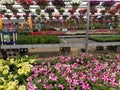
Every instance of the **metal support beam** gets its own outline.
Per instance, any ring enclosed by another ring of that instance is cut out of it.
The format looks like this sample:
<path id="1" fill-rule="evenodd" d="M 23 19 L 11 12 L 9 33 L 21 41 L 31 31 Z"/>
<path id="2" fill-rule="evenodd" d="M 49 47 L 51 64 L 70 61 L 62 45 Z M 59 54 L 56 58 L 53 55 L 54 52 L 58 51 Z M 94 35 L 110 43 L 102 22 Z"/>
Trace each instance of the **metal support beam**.
<path id="1" fill-rule="evenodd" d="M 87 19 L 86 32 L 86 40 L 85 45 L 86 53 L 88 53 L 88 33 L 90 24 L 89 20 L 90 22 L 90 14 L 89 16 L 90 12 L 90 0 L 88 0 L 87 9 Z"/>

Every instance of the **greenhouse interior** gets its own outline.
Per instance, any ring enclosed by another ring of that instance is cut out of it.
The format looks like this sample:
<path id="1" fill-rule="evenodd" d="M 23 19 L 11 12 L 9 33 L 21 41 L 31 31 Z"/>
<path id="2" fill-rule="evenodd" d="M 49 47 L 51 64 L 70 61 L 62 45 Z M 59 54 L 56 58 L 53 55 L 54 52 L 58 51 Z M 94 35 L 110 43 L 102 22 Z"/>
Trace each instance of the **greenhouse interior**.
<path id="1" fill-rule="evenodd" d="M 0 54 L 0 90 L 120 90 L 120 0 L 0 0 Z"/>

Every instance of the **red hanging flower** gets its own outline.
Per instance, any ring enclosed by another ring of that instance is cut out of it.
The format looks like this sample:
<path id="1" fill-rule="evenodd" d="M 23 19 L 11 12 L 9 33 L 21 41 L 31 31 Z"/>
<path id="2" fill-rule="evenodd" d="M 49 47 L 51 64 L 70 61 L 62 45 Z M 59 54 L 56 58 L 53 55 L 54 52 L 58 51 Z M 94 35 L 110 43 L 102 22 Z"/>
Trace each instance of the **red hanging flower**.
<path id="1" fill-rule="evenodd" d="M 119 10 L 120 10 L 120 4 L 119 2 L 116 6 L 116 9 Z"/>
<path id="2" fill-rule="evenodd" d="M 73 14 L 73 16 L 72 14 L 70 18 L 72 19 L 76 19 L 76 15 Z"/>
<path id="3" fill-rule="evenodd" d="M 87 9 L 83 9 L 85 8 L 79 10 L 80 15 L 81 14 L 85 14 L 87 11 Z"/>
<path id="4" fill-rule="evenodd" d="M 72 15 L 74 12 L 74 10 L 75 9 L 71 8 L 67 11 L 70 12 Z"/>
<path id="5" fill-rule="evenodd" d="M 96 9 L 92 9 L 89 11 L 93 14 L 97 13 L 98 10 Z"/>
<path id="6" fill-rule="evenodd" d="M 58 19 L 61 17 L 59 14 L 55 14 L 54 16 L 57 20 Z"/>

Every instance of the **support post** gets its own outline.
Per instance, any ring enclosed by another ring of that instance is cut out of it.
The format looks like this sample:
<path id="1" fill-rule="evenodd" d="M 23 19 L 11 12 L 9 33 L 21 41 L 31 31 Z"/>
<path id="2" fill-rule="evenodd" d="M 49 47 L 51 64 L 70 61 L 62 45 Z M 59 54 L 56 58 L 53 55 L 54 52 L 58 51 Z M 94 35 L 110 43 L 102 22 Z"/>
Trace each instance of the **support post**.
<path id="1" fill-rule="evenodd" d="M 87 21 L 86 34 L 86 40 L 85 45 L 86 53 L 88 53 L 88 33 L 90 24 L 89 20 L 90 22 L 90 14 L 89 16 L 90 12 L 90 0 L 87 0 L 88 4 L 87 5 Z"/>

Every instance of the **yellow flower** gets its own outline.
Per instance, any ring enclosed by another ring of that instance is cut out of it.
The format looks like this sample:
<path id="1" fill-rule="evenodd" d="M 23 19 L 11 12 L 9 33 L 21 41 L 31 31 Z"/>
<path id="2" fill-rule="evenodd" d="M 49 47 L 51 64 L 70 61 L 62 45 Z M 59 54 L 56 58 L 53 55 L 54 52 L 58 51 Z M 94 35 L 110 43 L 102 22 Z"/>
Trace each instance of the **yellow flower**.
<path id="1" fill-rule="evenodd" d="M 18 90 L 26 90 L 26 87 L 24 85 L 20 85 L 22 86 L 19 86 Z"/>
<path id="2" fill-rule="evenodd" d="M 13 79 L 14 78 L 17 78 L 18 76 L 19 75 L 14 75 Z"/>
<path id="3" fill-rule="evenodd" d="M 0 71 L 3 71 L 3 67 L 1 65 L 0 67 Z"/>
<path id="4" fill-rule="evenodd" d="M 4 90 L 4 86 L 2 85 L 0 85 L 0 90 Z"/>
<path id="5" fill-rule="evenodd" d="M 3 74 L 8 74 L 8 70 L 3 70 Z"/>
<path id="6" fill-rule="evenodd" d="M 30 63 L 34 63 L 35 61 L 35 59 L 30 59 Z"/>
<path id="7" fill-rule="evenodd" d="M 4 70 L 9 70 L 9 66 L 7 65 L 5 65 L 4 68 Z"/>
<path id="8" fill-rule="evenodd" d="M 0 66 L 2 66 L 2 62 L 0 62 Z"/>
<path id="9" fill-rule="evenodd" d="M 23 69 L 19 69 L 18 71 L 18 75 L 19 73 L 20 75 L 24 73 L 24 70 Z"/>
<path id="10" fill-rule="evenodd" d="M 10 58 L 10 63 L 13 64 L 14 62 L 14 58 L 12 58 L 11 60 Z"/>
<path id="11" fill-rule="evenodd" d="M 7 77 L 10 79 L 14 78 L 13 77 L 13 74 L 11 74 Z"/>
<path id="12" fill-rule="evenodd" d="M 20 82 L 17 80 L 13 81 L 17 84 Z"/>

